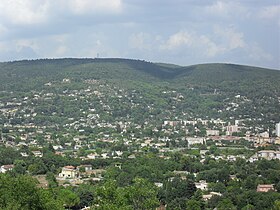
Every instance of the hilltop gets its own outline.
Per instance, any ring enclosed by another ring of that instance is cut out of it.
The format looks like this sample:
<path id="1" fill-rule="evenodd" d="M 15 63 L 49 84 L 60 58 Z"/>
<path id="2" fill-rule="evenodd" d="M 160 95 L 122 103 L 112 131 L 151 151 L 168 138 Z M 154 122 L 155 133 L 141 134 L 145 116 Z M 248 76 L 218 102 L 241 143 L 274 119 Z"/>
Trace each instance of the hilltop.
<path id="1" fill-rule="evenodd" d="M 138 60 L 112 58 L 96 59 L 78 59 L 66 58 L 64 59 L 51 59 L 29 60 L 10 62 L 0 63 L 1 81 L 2 84 L 28 79 L 32 79 L 36 78 L 40 79 L 45 78 L 45 81 L 54 78 L 74 77 L 72 78 L 82 79 L 92 77 L 96 79 L 109 80 L 131 80 L 147 82 L 161 82 L 176 83 L 179 85 L 183 85 L 187 82 L 193 84 L 199 83 L 210 84 L 225 82 L 261 81 L 266 83 L 276 82 L 280 77 L 280 71 L 255 67 L 230 64 L 203 64 L 184 67 L 170 64 L 159 64 Z"/>

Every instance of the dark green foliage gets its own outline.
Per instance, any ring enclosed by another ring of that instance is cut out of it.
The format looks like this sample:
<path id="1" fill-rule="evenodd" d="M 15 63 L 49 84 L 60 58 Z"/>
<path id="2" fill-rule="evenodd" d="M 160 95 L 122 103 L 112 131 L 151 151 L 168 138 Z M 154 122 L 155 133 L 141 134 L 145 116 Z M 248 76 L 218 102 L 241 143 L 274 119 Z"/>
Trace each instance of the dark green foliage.
<path id="1" fill-rule="evenodd" d="M 6 148 L 7 147 L 0 146 L 0 165 L 11 164 L 13 164 L 15 160 L 19 158 L 20 156 L 19 152 L 18 152 L 14 149 L 10 147 Z"/>
<path id="2" fill-rule="evenodd" d="M 34 210 L 43 209 L 47 210 L 56 209 L 64 209 L 61 203 L 55 200 L 53 195 L 49 191 L 40 189 L 36 187 L 36 181 L 30 177 L 21 175 L 16 177 L 12 177 L 8 175 L 0 174 L 0 208 L 3 209 L 27 210 Z"/>
<path id="3" fill-rule="evenodd" d="M 196 188 L 194 182 L 190 180 L 183 180 L 178 177 L 176 177 L 171 180 L 165 182 L 160 192 L 161 201 L 166 204 L 167 204 L 169 210 L 170 209 L 174 209 L 179 208 L 177 209 L 182 209 L 186 208 L 186 204 L 188 199 L 189 199 L 193 196 L 196 191 Z"/>
<path id="4" fill-rule="evenodd" d="M 97 201 L 98 207 L 95 209 L 109 209 L 140 210 L 150 210 L 154 209 L 159 206 L 159 202 L 157 198 L 157 188 L 152 184 L 144 179 L 138 178 L 133 180 L 131 186 L 123 187 L 118 187 L 115 181 L 109 180 L 102 185 L 103 186 L 98 187 L 96 192 L 98 197 Z"/>

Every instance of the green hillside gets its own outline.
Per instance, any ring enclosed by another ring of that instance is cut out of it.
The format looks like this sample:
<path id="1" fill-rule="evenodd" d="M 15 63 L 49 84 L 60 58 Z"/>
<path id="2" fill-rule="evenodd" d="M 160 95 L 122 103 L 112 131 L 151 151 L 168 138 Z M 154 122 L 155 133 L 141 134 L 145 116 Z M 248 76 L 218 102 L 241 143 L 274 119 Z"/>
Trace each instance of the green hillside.
<path id="1" fill-rule="evenodd" d="M 18 83 L 32 79 L 38 79 L 44 82 L 50 79 L 60 79 L 66 77 L 71 77 L 77 79 L 83 79 L 91 77 L 104 80 L 130 80 L 148 82 L 167 82 L 171 84 L 174 83 L 181 85 L 185 83 L 198 84 L 205 84 L 230 83 L 249 81 L 255 83 L 259 82 L 266 83 L 273 83 L 279 81 L 280 75 L 280 71 L 239 65 L 227 64 L 206 64 L 184 67 L 168 64 L 156 64 L 144 61 L 123 59 L 43 59 L 45 60 L 23 61 L 10 62 L 4 63 L 0 63 L 1 80 L 2 90 L 6 86 L 14 82 Z"/>
<path id="2" fill-rule="evenodd" d="M 228 64 L 206 64 L 183 67 L 170 64 L 157 64 L 139 60 L 117 59 L 47 59 L 43 60 L 21 61 L 0 63 L 0 209 L 81 209 L 86 206 L 96 209 L 155 209 L 161 205 L 171 209 L 270 209 L 278 206 L 280 197 L 280 161 L 275 159 L 279 146 L 276 141 L 275 124 L 280 121 L 280 71 L 247 66 Z M 259 184 L 271 185 L 269 192 L 261 193 L 257 191 Z M 212 196 L 212 192 L 218 194 L 207 201 L 203 200 L 203 195 Z M 259 154 L 270 154 L 265 159 L 255 160 Z M 207 182 L 206 189 L 198 190 L 198 186 Z M 272 137 L 260 142 L 260 135 Z M 31 175 L 39 181 L 32 179 Z"/>
<path id="3" fill-rule="evenodd" d="M 189 117 L 219 117 L 236 119 L 250 117 L 254 119 L 263 118 L 267 124 L 271 121 L 279 121 L 278 109 L 280 110 L 279 100 L 280 94 L 280 71 L 254 67 L 229 64 L 206 64 L 183 67 L 169 64 L 158 64 L 139 60 L 119 59 L 72 59 L 47 59 L 28 61 L 21 61 L 0 63 L 0 88 L 2 100 L 18 96 L 22 96 L 32 92 L 52 92 L 59 95 L 70 90 L 84 90 L 90 87 L 102 91 L 108 98 L 109 107 L 114 107 L 110 116 L 114 118 L 128 116 L 136 120 L 144 121 L 152 115 L 156 119 L 176 118 L 184 113 Z M 124 90 L 128 99 L 132 94 L 137 94 L 133 102 L 119 100 L 118 104 L 115 98 L 120 88 Z M 89 84 L 88 80 L 98 81 L 99 86 Z M 69 79 L 72 83 L 64 83 L 62 79 Z M 140 105 L 136 107 L 132 106 L 135 101 Z M 15 95 L 10 95 L 8 91 L 13 91 Z M 232 107 L 234 103 L 238 103 L 238 107 Z M 154 107 L 149 112 L 146 107 Z M 52 106 L 57 106 L 54 101 Z M 86 101 L 83 106 L 88 106 Z M 240 99 L 235 97 L 240 95 Z M 65 106 L 64 101 L 61 106 Z"/>

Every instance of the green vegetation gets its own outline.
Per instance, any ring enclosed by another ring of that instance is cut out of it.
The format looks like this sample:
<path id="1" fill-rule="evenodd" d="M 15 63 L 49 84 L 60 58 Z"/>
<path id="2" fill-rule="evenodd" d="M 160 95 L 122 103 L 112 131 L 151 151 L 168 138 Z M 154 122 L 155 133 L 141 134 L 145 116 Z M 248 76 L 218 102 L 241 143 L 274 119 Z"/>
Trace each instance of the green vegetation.
<path id="1" fill-rule="evenodd" d="M 259 151 L 264 150 L 272 150 L 273 156 L 279 149 L 275 132 L 275 124 L 280 121 L 279 111 L 280 107 L 280 71 L 229 64 L 207 64 L 184 67 L 168 64 L 156 64 L 138 60 L 116 59 L 44 59 L 46 60 L 23 61 L 0 63 L 0 166 L 6 166 L 0 174 L 0 209 L 80 209 L 86 206 L 95 209 L 109 210 L 120 209 L 146 210 L 164 206 L 167 210 L 186 209 L 257 209 L 279 209 L 280 195 L 280 165 L 279 158 L 260 158 Z M 267 192 L 256 192 L 259 184 L 273 184 L 273 189 Z M 208 183 L 205 188 L 199 189 L 204 183 Z M 232 132 L 230 126 L 235 126 Z"/>

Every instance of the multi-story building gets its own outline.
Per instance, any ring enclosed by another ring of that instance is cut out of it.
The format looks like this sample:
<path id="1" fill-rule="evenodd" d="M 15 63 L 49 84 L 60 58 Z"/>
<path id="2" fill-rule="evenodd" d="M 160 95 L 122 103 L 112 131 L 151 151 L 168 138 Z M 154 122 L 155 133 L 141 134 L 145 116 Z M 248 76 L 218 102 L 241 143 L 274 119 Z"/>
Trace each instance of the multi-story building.
<path id="1" fill-rule="evenodd" d="M 206 135 L 209 136 L 219 136 L 219 130 L 206 130 Z"/>
<path id="2" fill-rule="evenodd" d="M 257 154 L 258 157 L 263 158 L 268 160 L 275 159 L 279 159 L 280 161 L 280 151 L 268 150 L 260 150 L 262 151 L 258 151 Z"/>
<path id="3" fill-rule="evenodd" d="M 236 125 L 230 125 L 226 127 L 226 135 L 232 135 L 232 133 L 240 132 L 240 127 Z"/>
<path id="4" fill-rule="evenodd" d="M 276 136 L 279 137 L 280 137 L 280 122 L 276 124 Z"/>
<path id="5" fill-rule="evenodd" d="M 67 178 L 71 179 L 76 178 L 79 176 L 78 170 L 75 167 L 71 166 L 64 166 L 62 169 L 61 173 L 59 173 L 59 177 L 63 178 Z"/>

